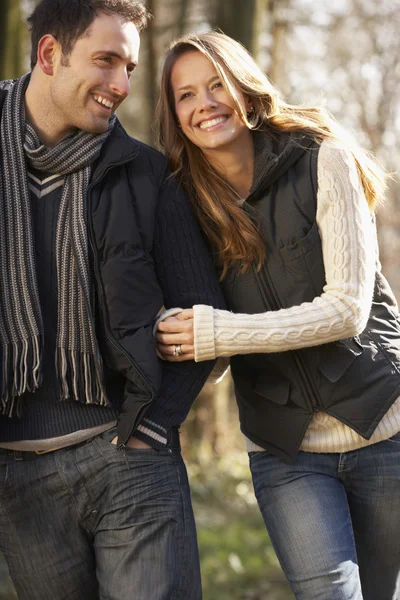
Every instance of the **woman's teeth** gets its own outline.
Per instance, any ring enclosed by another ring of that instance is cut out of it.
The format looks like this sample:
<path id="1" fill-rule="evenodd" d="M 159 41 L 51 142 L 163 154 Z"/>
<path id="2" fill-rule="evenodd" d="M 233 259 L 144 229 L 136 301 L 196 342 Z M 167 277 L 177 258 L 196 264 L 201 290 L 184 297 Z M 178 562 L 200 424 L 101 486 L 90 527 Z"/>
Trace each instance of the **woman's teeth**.
<path id="1" fill-rule="evenodd" d="M 202 129 L 206 129 L 214 126 L 225 121 L 227 118 L 227 116 L 222 116 L 216 118 L 201 122 L 199 126 Z"/>

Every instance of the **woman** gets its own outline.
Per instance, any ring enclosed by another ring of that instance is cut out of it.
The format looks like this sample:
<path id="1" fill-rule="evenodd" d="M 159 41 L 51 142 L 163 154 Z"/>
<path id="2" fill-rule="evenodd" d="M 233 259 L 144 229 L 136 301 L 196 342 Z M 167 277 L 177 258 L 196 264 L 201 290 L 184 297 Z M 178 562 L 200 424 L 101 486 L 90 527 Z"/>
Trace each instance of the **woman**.
<path id="1" fill-rule="evenodd" d="M 173 44 L 165 62 L 158 113 L 161 145 L 168 156 L 172 168 L 193 200 L 199 221 L 213 251 L 230 312 L 199 305 L 158 322 L 158 350 L 166 360 L 202 360 L 230 356 L 242 430 L 246 436 L 256 496 L 278 558 L 297 599 L 393 600 L 400 597 L 400 319 L 394 297 L 380 270 L 373 211 L 385 188 L 384 175 L 375 163 L 349 141 L 331 117 L 322 109 L 287 105 L 241 45 L 219 32 L 184 37 Z"/>

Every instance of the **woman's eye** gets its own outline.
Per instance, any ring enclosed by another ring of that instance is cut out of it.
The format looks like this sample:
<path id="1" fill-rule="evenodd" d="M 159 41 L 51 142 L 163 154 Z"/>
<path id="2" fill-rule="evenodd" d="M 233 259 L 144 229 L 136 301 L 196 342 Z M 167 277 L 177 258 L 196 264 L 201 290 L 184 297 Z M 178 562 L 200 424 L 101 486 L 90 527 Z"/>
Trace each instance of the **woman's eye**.
<path id="1" fill-rule="evenodd" d="M 191 93 L 189 92 L 185 92 L 187 93 L 183 93 L 180 97 L 180 101 L 183 100 L 191 95 Z"/>
<path id="2" fill-rule="evenodd" d="M 217 88 L 222 87 L 222 82 L 217 82 L 213 84 L 212 89 L 213 89 Z"/>

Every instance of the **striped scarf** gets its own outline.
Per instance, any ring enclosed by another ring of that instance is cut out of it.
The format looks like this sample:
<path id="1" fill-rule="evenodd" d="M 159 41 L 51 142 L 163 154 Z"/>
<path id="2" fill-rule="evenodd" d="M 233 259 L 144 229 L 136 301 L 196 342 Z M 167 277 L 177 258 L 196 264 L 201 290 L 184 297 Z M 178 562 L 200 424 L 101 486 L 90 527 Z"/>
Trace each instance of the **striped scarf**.
<path id="1" fill-rule="evenodd" d="M 42 375 L 41 352 L 44 339 L 43 323 L 36 274 L 34 245 L 26 163 L 41 171 L 65 176 L 57 223 L 55 251 L 58 287 L 58 313 L 56 367 L 61 400 L 72 399 L 82 402 L 108 405 L 103 379 L 103 366 L 95 334 L 93 307 L 93 288 L 90 277 L 86 215 L 87 190 L 91 173 L 91 166 L 98 155 L 115 122 L 115 117 L 111 119 L 108 131 L 102 135 L 78 131 L 70 134 L 53 148 L 43 146 L 34 130 L 25 120 L 24 96 L 30 77 L 28 73 L 13 83 L 5 101 L 0 127 L 0 372 L 0 413 L 8 415 L 20 414 L 19 397 L 26 391 L 34 391 L 41 385 Z"/>

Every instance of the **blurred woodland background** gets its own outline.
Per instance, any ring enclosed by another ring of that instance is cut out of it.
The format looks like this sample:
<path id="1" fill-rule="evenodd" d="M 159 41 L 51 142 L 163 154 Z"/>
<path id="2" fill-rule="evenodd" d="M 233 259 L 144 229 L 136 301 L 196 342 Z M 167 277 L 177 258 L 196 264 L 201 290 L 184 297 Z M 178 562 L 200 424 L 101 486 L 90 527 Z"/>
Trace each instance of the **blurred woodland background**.
<path id="1" fill-rule="evenodd" d="M 157 100 L 159 74 L 165 50 L 172 39 L 186 32 L 219 29 L 240 41 L 251 51 L 259 64 L 290 102 L 313 104 L 323 102 L 342 124 L 352 131 L 363 146 L 373 151 L 384 166 L 394 174 L 386 203 L 380 207 L 377 216 L 383 270 L 400 299 L 400 188 L 396 172 L 400 159 L 400 0 L 216 0 L 147 0 L 146 4 L 154 16 L 151 26 L 143 33 L 139 67 L 132 78 L 131 95 L 120 108 L 119 117 L 132 135 L 148 143 L 153 144 L 152 121 Z M 231 381 L 227 376 L 218 386 L 205 386 L 182 429 L 183 451 L 188 465 L 199 535 L 205 600 L 288 600 L 293 597 L 284 580 L 258 511 L 252 489 L 244 445 L 239 429 Z M 34 6 L 34 0 L 0 0 L 0 79 L 17 77 L 28 70 L 29 39 L 25 19 Z M 10 600 L 15 598 L 4 563 L 0 558 L 0 600 Z"/>

